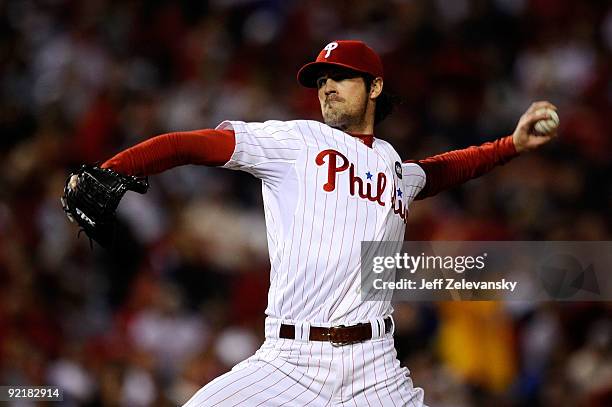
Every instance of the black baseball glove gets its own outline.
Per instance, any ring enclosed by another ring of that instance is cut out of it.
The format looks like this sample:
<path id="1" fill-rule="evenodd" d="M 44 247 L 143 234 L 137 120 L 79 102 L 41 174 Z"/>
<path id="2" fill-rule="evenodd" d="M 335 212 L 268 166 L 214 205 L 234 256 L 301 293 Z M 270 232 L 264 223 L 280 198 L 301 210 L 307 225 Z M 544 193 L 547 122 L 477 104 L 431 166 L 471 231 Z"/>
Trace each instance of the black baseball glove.
<path id="1" fill-rule="evenodd" d="M 61 202 L 65 212 L 71 222 L 76 221 L 89 238 L 94 240 L 104 248 L 108 248 L 113 241 L 116 209 L 124 194 L 129 190 L 144 194 L 148 189 L 148 183 L 146 178 L 122 175 L 110 169 L 104 169 L 97 166 L 84 165 L 76 172 L 71 174 L 66 181 Z M 75 174 L 77 178 L 76 186 L 70 182 Z"/>

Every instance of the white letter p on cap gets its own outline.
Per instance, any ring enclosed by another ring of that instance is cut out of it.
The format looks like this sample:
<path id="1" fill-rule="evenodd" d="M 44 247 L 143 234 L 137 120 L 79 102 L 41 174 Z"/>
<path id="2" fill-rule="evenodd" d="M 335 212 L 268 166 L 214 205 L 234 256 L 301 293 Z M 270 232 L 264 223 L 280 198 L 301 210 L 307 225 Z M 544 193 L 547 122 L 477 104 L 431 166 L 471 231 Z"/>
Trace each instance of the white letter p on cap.
<path id="1" fill-rule="evenodd" d="M 332 51 L 338 47 L 338 43 L 336 42 L 331 42 L 324 47 L 324 51 L 325 49 L 327 51 L 324 57 L 327 58 L 329 57 Z"/>

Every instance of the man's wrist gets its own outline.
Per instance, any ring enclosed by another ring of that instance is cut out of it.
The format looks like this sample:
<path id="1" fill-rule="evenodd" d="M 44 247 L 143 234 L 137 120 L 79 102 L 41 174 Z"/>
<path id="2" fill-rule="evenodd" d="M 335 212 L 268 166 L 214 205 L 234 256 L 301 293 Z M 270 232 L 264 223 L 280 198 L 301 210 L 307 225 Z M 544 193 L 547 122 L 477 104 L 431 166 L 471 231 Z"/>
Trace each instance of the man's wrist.
<path id="1" fill-rule="evenodd" d="M 525 149 L 525 147 L 518 141 L 518 137 L 514 134 L 510 137 L 512 137 L 512 144 L 516 154 L 518 154 L 522 153 Z"/>

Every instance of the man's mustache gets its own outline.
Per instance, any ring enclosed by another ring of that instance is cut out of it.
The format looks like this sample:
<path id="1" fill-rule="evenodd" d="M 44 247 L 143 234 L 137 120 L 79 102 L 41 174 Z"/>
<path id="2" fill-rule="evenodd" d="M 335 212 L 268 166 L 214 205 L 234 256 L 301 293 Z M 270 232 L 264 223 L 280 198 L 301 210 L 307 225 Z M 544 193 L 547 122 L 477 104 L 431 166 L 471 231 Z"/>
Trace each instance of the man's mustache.
<path id="1" fill-rule="evenodd" d="M 335 102 L 341 102 L 345 101 L 345 99 L 336 94 L 332 94 L 328 96 L 327 97 L 325 100 L 326 103 Z"/>

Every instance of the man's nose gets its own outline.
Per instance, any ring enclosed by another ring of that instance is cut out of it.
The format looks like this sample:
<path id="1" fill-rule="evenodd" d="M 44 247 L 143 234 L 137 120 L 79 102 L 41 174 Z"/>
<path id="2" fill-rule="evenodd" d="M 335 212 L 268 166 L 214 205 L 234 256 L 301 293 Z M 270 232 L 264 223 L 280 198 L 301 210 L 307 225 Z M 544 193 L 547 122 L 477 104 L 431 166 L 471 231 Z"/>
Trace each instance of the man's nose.
<path id="1" fill-rule="evenodd" d="M 332 79 L 327 77 L 324 81 L 323 88 L 325 95 L 328 95 L 332 93 L 337 93 L 336 82 Z"/>

